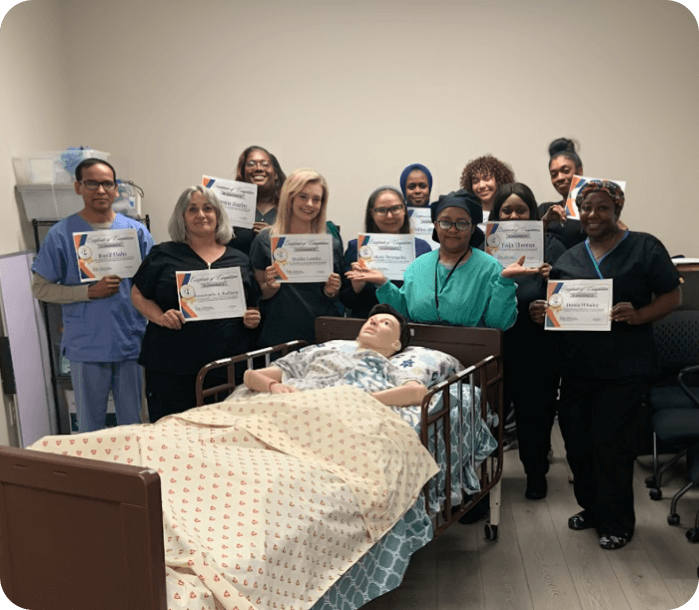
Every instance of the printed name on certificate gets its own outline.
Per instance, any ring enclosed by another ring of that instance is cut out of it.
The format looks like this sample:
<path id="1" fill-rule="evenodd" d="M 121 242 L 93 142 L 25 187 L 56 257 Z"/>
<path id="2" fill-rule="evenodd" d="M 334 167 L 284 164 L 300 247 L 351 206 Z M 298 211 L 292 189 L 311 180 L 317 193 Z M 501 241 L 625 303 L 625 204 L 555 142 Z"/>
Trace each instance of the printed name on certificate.
<path id="1" fill-rule="evenodd" d="M 328 234 L 296 234 L 292 235 L 271 235 L 270 242 L 272 263 L 277 271 L 277 281 L 283 283 L 299 283 L 326 282 L 333 271 L 333 249 L 332 236 Z"/>
<path id="2" fill-rule="evenodd" d="M 359 233 L 357 243 L 357 249 L 358 263 L 363 267 L 381 271 L 388 280 L 401 280 L 407 268 L 415 259 L 415 240 L 412 234 L 371 234 Z"/>
<path id="3" fill-rule="evenodd" d="M 252 229 L 255 219 L 257 192 L 257 185 L 253 183 L 248 183 L 212 177 L 206 175 L 202 176 L 202 184 L 215 192 L 227 213 L 231 226 Z"/>
<path id="4" fill-rule="evenodd" d="M 93 282 L 109 275 L 116 275 L 123 279 L 132 278 L 140 266 L 142 260 L 137 230 L 133 228 L 125 229 L 108 229 L 73 233 L 73 240 L 81 283 Z"/>
<path id="5" fill-rule="evenodd" d="M 545 321 L 545 330 L 586 331 L 607 331 L 611 330 L 612 289 L 613 285 L 613 279 L 601 280 L 548 280 L 547 295 L 548 306 Z"/>
<path id="6" fill-rule="evenodd" d="M 176 280 L 180 310 L 187 322 L 229 318 L 243 317 L 247 308 L 241 271 L 239 267 L 199 270 L 189 271 L 176 271 Z"/>

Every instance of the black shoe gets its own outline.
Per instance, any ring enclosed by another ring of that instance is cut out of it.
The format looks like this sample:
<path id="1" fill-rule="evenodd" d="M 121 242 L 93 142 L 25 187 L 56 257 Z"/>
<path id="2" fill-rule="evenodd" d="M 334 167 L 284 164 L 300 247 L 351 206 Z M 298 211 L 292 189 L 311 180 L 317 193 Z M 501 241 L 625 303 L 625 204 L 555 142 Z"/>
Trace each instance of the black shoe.
<path id="1" fill-rule="evenodd" d="M 480 520 L 486 516 L 489 510 L 489 494 L 486 494 L 483 498 L 476 503 L 472 508 L 459 519 L 459 523 L 464 524 L 471 524 Z"/>
<path id="2" fill-rule="evenodd" d="M 596 525 L 592 519 L 587 515 L 585 511 L 582 511 L 569 518 L 568 523 L 568 527 L 573 530 L 582 530 L 594 527 L 596 527 Z"/>
<path id="3" fill-rule="evenodd" d="M 545 475 L 527 475 L 527 484 L 525 494 L 525 498 L 532 500 L 540 500 L 545 498 L 547 494 L 547 483 Z"/>
<path id="4" fill-rule="evenodd" d="M 621 548 L 627 544 L 631 539 L 628 537 L 619 537 L 612 535 L 602 535 L 599 540 L 600 547 L 607 550 L 616 550 Z"/>

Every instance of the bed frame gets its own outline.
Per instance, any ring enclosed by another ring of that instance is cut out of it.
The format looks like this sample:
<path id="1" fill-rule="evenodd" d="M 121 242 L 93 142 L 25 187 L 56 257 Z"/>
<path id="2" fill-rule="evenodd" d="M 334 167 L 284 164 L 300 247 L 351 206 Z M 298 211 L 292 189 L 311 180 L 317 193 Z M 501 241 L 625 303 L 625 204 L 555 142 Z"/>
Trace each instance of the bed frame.
<path id="1" fill-rule="evenodd" d="M 164 548 L 159 474 L 150 469 L 0 446 L 0 582 L 5 593 L 14 604 L 32 610 L 93 610 L 96 599 L 103 610 L 166 610 Z M 422 420 L 422 441 L 426 446 L 428 425 L 442 418 L 449 461 L 449 385 L 456 383 L 468 383 L 482 387 L 481 416 L 485 416 L 486 402 L 499 414 L 500 423 L 494 432 L 499 448 L 480 468 L 481 492 L 452 507 L 449 493 L 445 505 L 435 518 L 435 535 L 441 533 L 490 491 L 491 519 L 485 528 L 486 538 L 496 540 L 499 520 L 499 482 L 502 471 L 502 332 L 494 329 L 447 327 L 411 324 L 412 344 L 438 349 L 453 354 L 467 367 L 465 371 L 431 389 L 423 401 Z M 234 372 L 235 362 L 263 360 L 267 365 L 273 356 L 301 348 L 306 343 L 298 341 L 211 363 L 202 369 L 197 380 L 198 398 L 201 405 L 208 396 L 230 392 L 235 388 Z M 344 318 L 319 318 L 316 323 L 317 340 L 354 339 L 364 321 Z M 227 367 L 228 383 L 204 390 L 204 378 L 210 370 Z M 443 392 L 445 408 L 440 412 L 428 415 L 426 407 L 430 398 L 439 392 Z M 447 467 L 447 489 L 450 484 Z"/>
<path id="2" fill-rule="evenodd" d="M 502 435 L 503 431 L 502 402 L 502 331 L 490 328 L 440 326 L 410 323 L 411 345 L 439 350 L 455 356 L 467 369 L 430 389 L 422 401 L 421 441 L 428 447 L 428 429 L 441 420 L 447 460 L 446 489 L 450 488 L 451 481 L 450 420 L 450 386 L 456 383 L 465 383 L 485 389 L 480 402 L 480 417 L 486 418 L 486 403 L 498 414 L 499 426 L 492 431 L 498 442 L 498 450 L 481 465 L 479 475 L 481 490 L 478 494 L 463 499 L 460 504 L 452 507 L 450 494 L 446 494 L 446 504 L 439 513 L 435 525 L 435 535 L 439 535 L 472 508 L 480 499 L 493 490 L 490 499 L 490 517 L 485 526 L 485 537 L 489 540 L 496 540 L 498 536 L 500 501 L 500 488 L 498 484 L 502 473 Z M 202 405 L 212 397 L 221 400 L 235 389 L 235 365 L 244 361 L 249 369 L 261 365 L 268 366 L 274 358 L 305 347 L 306 341 L 294 341 L 287 343 L 212 362 L 202 368 L 197 379 L 197 404 Z M 316 320 L 316 338 L 318 343 L 339 339 L 350 340 L 356 337 L 365 320 L 348 318 L 321 317 Z M 212 370 L 226 368 L 227 382 L 205 389 L 205 378 Z M 433 396 L 439 392 L 443 394 L 443 410 L 428 415 L 428 406 Z M 425 500 L 430 513 L 428 488 L 434 481 L 425 486 Z M 472 403 L 477 403 L 472 394 Z M 436 432 L 437 424 L 431 428 Z"/>

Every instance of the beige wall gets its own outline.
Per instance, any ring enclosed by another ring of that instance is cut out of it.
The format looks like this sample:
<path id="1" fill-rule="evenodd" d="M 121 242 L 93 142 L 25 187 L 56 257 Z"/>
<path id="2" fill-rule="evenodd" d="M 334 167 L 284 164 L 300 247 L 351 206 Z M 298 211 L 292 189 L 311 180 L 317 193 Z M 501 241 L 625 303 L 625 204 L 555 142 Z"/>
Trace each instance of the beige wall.
<path id="1" fill-rule="evenodd" d="M 632 228 L 657 234 L 672 253 L 699 256 L 696 235 L 699 207 L 694 201 L 699 130 L 699 36 L 693 15 L 681 5 L 667 0 L 561 2 L 557 0 L 465 0 L 457 4 L 377 1 L 271 2 L 156 0 L 31 0 L 11 9 L 0 28 L 0 184 L 3 218 L 0 228 L 0 254 L 24 250 L 31 241 L 13 195 L 11 156 L 84 144 L 111 152 L 121 172 L 145 188 L 144 210 L 151 215 L 156 241 L 167 239 L 166 223 L 179 192 L 205 174 L 231 178 L 239 152 L 252 142 L 276 152 L 286 172 L 307 165 L 323 173 L 330 183 L 330 218 L 341 225 L 345 241 L 359 231 L 367 196 L 378 185 L 397 182 L 401 168 L 415 160 L 427 164 L 436 176 L 435 194 L 455 189 L 465 162 L 488 151 L 513 165 L 517 179 L 530 185 L 542 202 L 556 196 L 547 178 L 547 145 L 555 136 L 575 136 L 588 174 L 628 181 L 625 220 Z"/>
<path id="2" fill-rule="evenodd" d="M 66 16 L 66 3 L 59 0 L 42 0 L 22 3 L 9 11 L 2 22 L 0 30 L 0 196 L 2 215 L 0 226 L 0 256 L 32 248 L 33 238 L 29 222 L 15 200 L 14 191 L 15 182 L 11 158 L 32 151 L 61 150 L 70 144 L 69 114 L 70 86 L 67 72 L 68 48 L 64 27 Z M 11 442 L 4 408 L 0 413 L 0 444 L 5 445 Z"/>
<path id="3" fill-rule="evenodd" d="M 541 201 L 556 196 L 547 178 L 547 145 L 555 136 L 576 136 L 587 173 L 628 181 L 628 204 L 623 216 L 631 227 L 657 234 L 672 253 L 699 254 L 694 233 L 699 211 L 692 201 L 699 129 L 695 100 L 699 99 L 699 38 L 695 19 L 684 6 L 664 0 L 569 3 L 556 1 L 467 1 L 456 4 L 415 2 L 205 2 L 124 0 L 117 2 L 70 1 L 71 112 L 74 142 L 84 142 L 131 160 L 130 176 L 146 190 L 145 210 L 152 215 L 156 240 L 167 239 L 165 224 L 179 192 L 203 173 L 232 178 L 237 156 L 246 145 L 260 143 L 276 153 L 286 171 L 309 165 L 324 174 L 330 183 L 330 218 L 342 225 L 345 240 L 357 232 L 368 194 L 378 185 L 397 182 L 401 168 L 417 160 L 436 170 L 438 193 L 454 189 L 465 162 L 488 151 L 512 164 L 518 179 L 530 185 Z M 103 84 L 83 75 L 103 75 Z M 686 218 L 672 229 L 672 219 Z"/>

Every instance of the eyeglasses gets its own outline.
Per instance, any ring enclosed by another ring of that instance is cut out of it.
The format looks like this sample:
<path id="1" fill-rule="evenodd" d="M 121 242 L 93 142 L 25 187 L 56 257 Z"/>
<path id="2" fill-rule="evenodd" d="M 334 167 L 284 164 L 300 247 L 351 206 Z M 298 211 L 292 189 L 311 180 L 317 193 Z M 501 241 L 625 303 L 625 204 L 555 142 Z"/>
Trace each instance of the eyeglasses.
<path id="1" fill-rule="evenodd" d="M 372 210 L 377 216 L 385 216 L 389 213 L 395 216 L 400 213 L 404 210 L 404 205 L 396 205 L 389 208 L 385 207 L 379 207 Z"/>
<path id="2" fill-rule="evenodd" d="M 112 191 L 116 189 L 117 185 L 114 181 L 102 181 L 102 182 L 91 180 L 86 180 L 84 181 L 79 181 L 79 183 L 84 185 L 87 189 L 91 191 L 96 191 L 101 185 L 105 191 Z"/>
<path id="3" fill-rule="evenodd" d="M 245 165 L 245 166 L 249 168 L 253 168 L 259 165 L 264 168 L 267 168 L 271 166 L 271 165 L 270 161 L 266 160 L 248 160 Z"/>
<path id="4" fill-rule="evenodd" d="M 446 231 L 450 230 L 452 226 L 455 226 L 458 231 L 466 231 L 471 225 L 471 223 L 467 221 L 460 221 L 452 222 L 448 220 L 439 220 L 434 223 L 439 226 L 442 230 Z"/>

